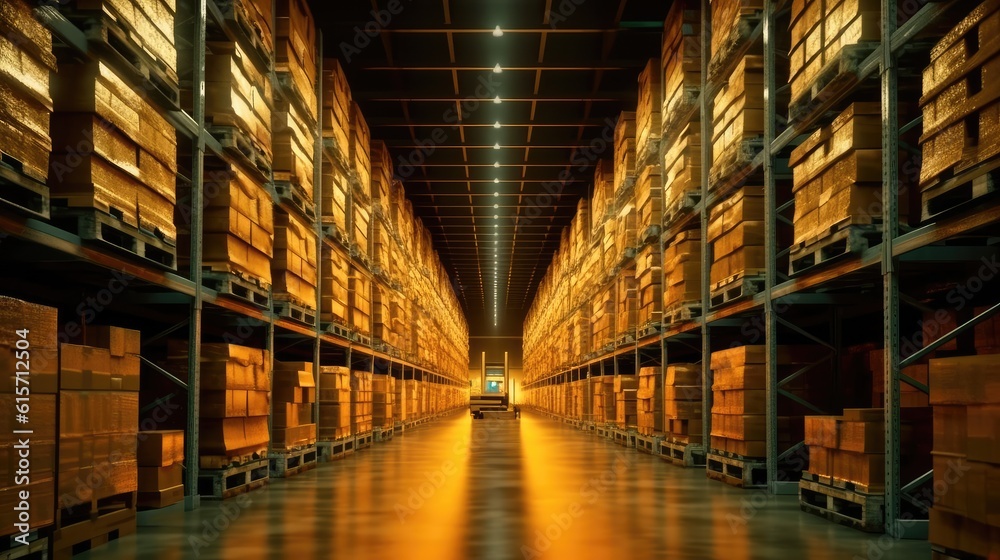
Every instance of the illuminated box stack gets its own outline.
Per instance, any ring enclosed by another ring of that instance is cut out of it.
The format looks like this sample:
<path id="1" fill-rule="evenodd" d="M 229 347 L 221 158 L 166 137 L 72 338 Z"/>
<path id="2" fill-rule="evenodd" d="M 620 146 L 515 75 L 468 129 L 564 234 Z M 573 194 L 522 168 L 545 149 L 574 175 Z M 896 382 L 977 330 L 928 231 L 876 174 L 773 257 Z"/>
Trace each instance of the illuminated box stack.
<path id="1" fill-rule="evenodd" d="M 317 428 L 313 415 L 317 400 L 316 387 L 313 371 L 313 362 L 282 362 L 274 361 L 272 397 L 272 451 L 288 451 L 305 447 L 314 444 L 317 440 Z"/>
<path id="2" fill-rule="evenodd" d="M 350 375 L 351 405 L 351 415 L 350 422 L 352 435 L 364 434 L 372 431 L 373 426 L 372 417 L 373 404 L 372 385 L 372 373 L 352 370 Z"/>
<path id="3" fill-rule="evenodd" d="M 163 430 L 161 431 L 140 431 L 137 436 L 138 491 L 138 505 L 143 508 L 158 509 L 180 502 L 184 496 L 184 432 L 180 430 Z"/>
<path id="4" fill-rule="evenodd" d="M 1000 555 L 1000 512 L 996 509 L 1000 501 L 1000 388 L 995 375 L 1000 363 L 1000 354 L 934 359 L 930 360 L 930 402 L 933 407 L 933 462 L 935 497 L 930 512 L 930 541 L 935 549 L 945 549 L 949 556 L 990 558 Z"/>
<path id="5" fill-rule="evenodd" d="M 60 345 L 59 410 L 56 533 L 53 548 L 57 551 L 73 547 L 81 533 L 96 535 L 108 532 L 110 526 L 120 527 L 120 535 L 135 531 L 138 481 L 137 438 L 139 422 L 139 386 L 141 337 L 139 331 L 110 327 L 87 326 L 83 334 L 84 345 L 64 344 Z M 96 509 L 101 503 L 102 516 L 92 520 L 90 513 Z"/>
<path id="6" fill-rule="evenodd" d="M 59 389 L 58 322 L 56 309 L 0 295 L 0 366 L 3 372 L 3 386 L 0 392 L 0 426 L 3 430 L 0 440 L 0 462 L 3 466 L 3 476 L 0 488 L 0 535 L 5 536 L 21 532 L 14 525 L 19 522 L 19 512 L 14 509 L 20 503 L 19 492 L 25 490 L 29 492 L 28 510 L 31 531 L 52 525 L 55 518 L 56 475 L 57 393 Z M 19 438 L 14 430 L 30 430 L 30 480 L 19 479 L 16 474 L 19 457 Z M 29 387 L 29 408 L 18 408 L 18 391 L 24 392 L 23 387 Z M 18 414 L 25 414 L 27 422 L 18 422 Z M 20 358 L 28 358 L 28 364 L 19 364 Z M 22 372 L 21 381 L 17 381 L 17 372 Z"/>
<path id="7" fill-rule="evenodd" d="M 201 378 L 199 432 L 199 463 L 202 469 L 222 469 L 235 463 L 240 464 L 265 457 L 270 439 L 268 423 L 271 391 L 269 353 L 265 350 L 232 344 L 202 343 L 200 360 Z M 188 341 L 171 340 L 168 344 L 168 369 L 183 379 L 188 371 Z"/>
<path id="8" fill-rule="evenodd" d="M 318 398 L 319 416 L 319 439 L 323 441 L 334 441 L 351 436 L 351 373 L 349 368 L 337 366 L 321 366 L 319 371 L 320 377 Z"/>
<path id="9" fill-rule="evenodd" d="M 664 429 L 670 441 L 683 445 L 703 443 L 702 405 L 701 364 L 681 364 L 668 364 L 665 373 L 664 401 L 665 421 Z"/>

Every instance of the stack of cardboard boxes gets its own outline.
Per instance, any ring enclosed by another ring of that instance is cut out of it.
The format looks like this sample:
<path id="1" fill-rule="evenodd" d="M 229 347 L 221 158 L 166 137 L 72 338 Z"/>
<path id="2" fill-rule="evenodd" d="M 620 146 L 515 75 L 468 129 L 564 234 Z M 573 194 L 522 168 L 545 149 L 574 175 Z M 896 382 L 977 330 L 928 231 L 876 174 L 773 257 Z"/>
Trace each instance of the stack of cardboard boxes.
<path id="1" fill-rule="evenodd" d="M 313 364 L 309 362 L 274 362 L 272 410 L 272 449 L 276 451 L 288 451 L 315 444 L 317 437 L 316 425 L 312 417 L 317 399 L 315 379 L 313 373 Z"/>
<path id="2" fill-rule="evenodd" d="M 351 408 L 351 374 L 349 368 L 337 366 L 321 366 L 318 400 L 319 414 L 319 439 L 323 441 L 336 441 L 352 435 Z"/>
<path id="3" fill-rule="evenodd" d="M 138 433 L 137 459 L 138 469 L 138 507 L 151 509 L 162 508 L 180 502 L 184 496 L 183 466 L 184 456 L 184 432 L 180 430 L 165 430 L 161 431 L 143 431 Z"/>

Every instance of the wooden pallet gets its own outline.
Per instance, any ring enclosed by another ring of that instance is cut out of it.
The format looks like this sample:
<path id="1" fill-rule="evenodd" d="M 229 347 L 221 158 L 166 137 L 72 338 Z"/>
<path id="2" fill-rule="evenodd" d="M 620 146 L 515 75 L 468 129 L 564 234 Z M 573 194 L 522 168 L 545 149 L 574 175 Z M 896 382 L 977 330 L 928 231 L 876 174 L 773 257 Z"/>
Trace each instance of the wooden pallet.
<path id="1" fill-rule="evenodd" d="M 270 156 L 246 133 L 236 126 L 221 125 L 221 119 L 213 118 L 213 124 L 205 128 L 221 145 L 225 152 L 243 163 L 245 168 L 258 170 L 258 179 L 270 182 L 272 170 Z"/>
<path id="2" fill-rule="evenodd" d="M 316 325 L 317 316 L 315 310 L 308 306 L 299 304 L 299 303 L 281 299 L 277 299 L 277 294 L 273 302 L 273 312 L 275 316 L 287 318 L 306 325 L 312 326 Z"/>
<path id="3" fill-rule="evenodd" d="M 323 137 L 322 142 L 324 152 L 326 153 L 331 160 L 345 170 L 350 169 L 350 164 L 345 154 L 349 154 L 349 147 L 341 147 L 336 143 L 336 138 L 330 137 Z"/>
<path id="4" fill-rule="evenodd" d="M 824 112 L 828 109 L 829 101 L 840 96 L 856 86 L 859 82 L 857 73 L 860 65 L 879 45 L 874 42 L 864 42 L 856 44 L 845 45 L 837 56 L 826 64 L 813 79 L 809 85 L 808 90 L 789 104 L 789 122 L 793 123 L 805 121 L 818 112 Z"/>
<path id="5" fill-rule="evenodd" d="M 124 252 L 165 269 L 177 270 L 177 252 L 175 242 L 153 232 L 149 232 L 127 223 L 115 216 L 93 208 L 84 208 L 55 206 L 52 210 L 52 223 L 59 228 L 79 236 L 82 240 L 101 244 L 119 251 Z"/>
<path id="6" fill-rule="evenodd" d="M 803 471 L 800 478 L 833 487 L 842 490 L 866 494 L 884 494 L 884 484 L 867 485 L 828 476 L 820 475 L 806 471 Z"/>
<path id="7" fill-rule="evenodd" d="M 616 339 L 614 346 L 618 348 L 632 344 L 636 342 L 635 336 L 629 333 L 619 335 Z"/>
<path id="8" fill-rule="evenodd" d="M 710 173 L 709 184 L 710 190 L 717 190 L 720 185 L 736 177 L 742 180 L 751 177 L 749 169 L 754 159 L 762 152 L 764 144 L 762 135 L 744 139 L 737 144 L 733 145 L 718 157 L 717 161 L 713 162 Z"/>
<path id="9" fill-rule="evenodd" d="M 860 254 L 870 248 L 880 244 L 882 240 L 882 228 L 880 224 L 853 224 L 849 223 L 836 228 L 822 238 L 793 248 L 790 253 L 789 271 L 792 276 L 847 255 Z"/>
<path id="10" fill-rule="evenodd" d="M 705 467 L 706 463 L 706 455 L 704 447 L 699 444 L 687 444 L 671 441 L 671 438 L 667 438 L 660 442 L 660 448 L 659 455 L 673 464 L 677 466 L 686 467 Z"/>
<path id="11" fill-rule="evenodd" d="M 230 451 L 225 455 L 213 455 L 203 454 L 199 456 L 199 464 L 201 469 L 217 470 L 221 470 L 233 467 L 237 467 L 265 459 L 267 456 L 267 447 L 261 447 L 259 448 L 247 448 L 234 451 Z"/>
<path id="12" fill-rule="evenodd" d="M 740 274 L 729 278 L 726 281 L 717 283 L 715 288 L 711 292 L 711 304 L 713 308 L 747 297 L 751 297 L 763 290 L 765 280 L 763 276 L 756 275 L 746 276 Z M 757 274 L 755 270 L 753 274 Z"/>
<path id="13" fill-rule="evenodd" d="M 355 442 L 355 448 L 360 450 L 371 446 L 374 441 L 374 432 L 364 432 L 366 433 L 355 435 L 356 444 Z"/>
<path id="14" fill-rule="evenodd" d="M 636 155 L 636 169 L 640 170 L 646 166 L 649 165 L 655 164 L 660 152 L 661 135 L 657 134 L 653 134 L 651 133 L 648 139 L 647 148 L 643 153 L 638 153 L 638 148 Z"/>
<path id="15" fill-rule="evenodd" d="M 934 186 L 926 189 L 921 194 L 922 221 L 927 221 L 947 212 L 954 210 L 972 202 L 990 196 L 997 192 L 1000 179 L 1000 159 L 995 159 L 964 171 L 958 172 Z"/>
<path id="16" fill-rule="evenodd" d="M 372 342 L 370 336 L 359 332 L 353 332 L 352 337 L 353 341 L 358 343 L 364 346 L 371 346 Z"/>
<path id="17" fill-rule="evenodd" d="M 637 331 L 637 338 L 641 340 L 647 337 L 660 333 L 662 325 L 659 321 L 652 321 L 640 327 Z"/>
<path id="18" fill-rule="evenodd" d="M 177 74 L 163 61 L 157 59 L 135 39 L 140 35 L 129 24 L 127 19 L 116 13 L 114 9 L 105 3 L 103 9 L 112 13 L 98 12 L 68 12 L 67 16 L 82 31 L 93 50 L 100 55 L 101 59 L 109 63 L 127 80 L 140 87 L 143 92 L 158 94 L 168 107 L 179 108 L 180 98 L 179 80 Z"/>
<path id="19" fill-rule="evenodd" d="M 268 483 L 270 466 L 268 458 L 262 458 L 226 468 L 220 469 L 199 469 L 198 492 L 202 497 L 210 499 L 227 499 L 262 487 Z"/>
<path id="20" fill-rule="evenodd" d="M 133 491 L 119 494 L 85 504 L 77 505 L 72 508 L 57 510 L 56 515 L 55 528 L 51 537 L 53 559 L 69 559 L 74 555 L 100 546 L 136 531 L 136 515 L 137 493 Z"/>
<path id="21" fill-rule="evenodd" d="M 342 458 L 356 450 L 356 440 L 352 435 L 347 437 L 332 441 L 320 441 L 316 444 L 320 459 L 323 461 L 330 461 L 336 459 Z"/>
<path id="22" fill-rule="evenodd" d="M 260 28 L 253 22 L 249 20 L 245 11 L 239 8 L 242 3 L 235 0 L 216 0 L 215 4 L 218 8 L 229 31 L 237 38 L 241 48 L 252 53 L 262 62 L 266 63 L 271 60 L 273 53 L 273 48 L 268 48 Z"/>
<path id="23" fill-rule="evenodd" d="M 202 284 L 206 287 L 224 295 L 239 299 L 262 308 L 267 308 L 271 290 L 260 285 L 260 283 L 246 278 L 242 278 L 231 272 L 220 272 L 212 270 L 204 270 L 202 276 Z"/>
<path id="24" fill-rule="evenodd" d="M 868 494 L 842 489 L 804 478 L 799 481 L 799 495 L 800 507 L 803 511 L 823 517 L 833 522 L 867 532 L 879 533 L 884 531 L 884 506 L 885 502 L 883 494 Z"/>
<path id="25" fill-rule="evenodd" d="M 691 190 L 681 192 L 676 200 L 669 204 L 664 204 L 663 211 L 663 224 L 665 228 L 669 228 L 683 217 L 693 212 L 702 199 L 701 191 Z"/>
<path id="26" fill-rule="evenodd" d="M 661 224 L 653 224 L 648 226 L 640 233 L 637 241 L 640 246 L 656 242 L 659 240 L 662 230 Z"/>
<path id="27" fill-rule="evenodd" d="M 11 535 L 0 541 L 0 560 L 43 560 L 47 559 L 51 540 L 50 539 L 51 527 L 46 527 L 29 532 L 26 539 L 28 543 L 27 545 L 14 541 L 14 535 Z"/>
<path id="28" fill-rule="evenodd" d="M 728 453 L 710 449 L 706 455 L 706 471 L 708 478 L 720 481 L 730 485 L 746 489 L 755 488 L 765 488 L 767 484 L 767 471 L 765 459 L 759 458 L 744 458 Z"/>
<path id="29" fill-rule="evenodd" d="M 316 117 L 309 108 L 307 100 L 303 94 L 295 84 L 292 74 L 284 63 L 277 63 L 275 69 L 275 75 L 278 87 L 274 89 L 277 94 L 298 106 L 301 114 L 307 121 L 311 125 L 315 126 L 316 122 Z M 307 92 L 311 94 L 314 92 Z"/>
<path id="30" fill-rule="evenodd" d="M 281 452 L 273 452 L 268 456 L 269 464 L 269 474 L 270 478 L 287 478 L 315 468 L 318 464 L 319 454 L 316 443 L 296 450 Z"/>
<path id="31" fill-rule="evenodd" d="M 650 434 L 640 434 L 636 436 L 636 449 L 643 452 L 653 455 L 659 454 L 659 450 L 661 443 L 662 435 Z"/>
<path id="32" fill-rule="evenodd" d="M 394 432 L 393 426 L 384 426 L 380 427 L 375 427 L 373 430 L 373 442 L 387 442 L 393 438 Z"/>
<path id="33" fill-rule="evenodd" d="M 689 321 L 701 315 L 702 307 L 702 302 L 682 302 L 671 306 L 670 309 L 664 311 L 663 315 L 664 319 L 664 324 L 669 325 L 673 325 Z"/>
<path id="34" fill-rule="evenodd" d="M 612 429 L 612 438 L 614 442 L 627 448 L 636 448 L 638 434 L 634 430 L 630 430 L 619 427 Z"/>
<path id="35" fill-rule="evenodd" d="M 5 154 L 0 154 L 0 202 L 21 212 L 47 220 L 50 216 L 50 200 L 49 189 L 47 185 L 21 173 L 23 166 L 20 162 Z"/>
<path id="36" fill-rule="evenodd" d="M 762 21 L 762 12 L 758 10 L 749 10 L 745 13 L 741 13 L 738 20 L 726 37 L 723 45 L 712 56 L 709 65 L 709 81 L 716 82 L 720 73 L 728 69 L 733 63 L 734 56 L 751 38 Z"/>
<path id="37" fill-rule="evenodd" d="M 278 179 L 279 175 L 289 175 L 283 174 L 275 173 L 274 189 L 279 203 L 286 203 L 296 211 L 309 222 L 314 222 L 316 218 L 315 203 L 305 192 L 301 186 L 294 183 L 289 179 Z"/>
<path id="38" fill-rule="evenodd" d="M 324 223 L 322 226 L 323 235 L 334 242 L 346 248 L 350 247 L 350 242 L 347 233 L 332 223 Z"/>

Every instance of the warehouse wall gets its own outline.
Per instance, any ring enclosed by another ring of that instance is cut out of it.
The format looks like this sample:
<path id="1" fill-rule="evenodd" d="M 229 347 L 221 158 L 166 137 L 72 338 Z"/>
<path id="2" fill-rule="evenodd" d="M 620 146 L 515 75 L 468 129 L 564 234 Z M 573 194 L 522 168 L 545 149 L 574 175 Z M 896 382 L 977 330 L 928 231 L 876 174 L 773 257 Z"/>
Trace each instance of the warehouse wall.
<path id="1" fill-rule="evenodd" d="M 511 377 L 516 383 L 517 387 L 521 387 L 523 354 L 522 349 L 523 339 L 518 336 L 470 336 L 469 344 L 470 350 L 469 368 L 473 391 L 479 389 L 482 356 L 482 352 L 487 352 L 487 362 L 502 360 L 504 351 L 508 353 L 509 364 Z"/>

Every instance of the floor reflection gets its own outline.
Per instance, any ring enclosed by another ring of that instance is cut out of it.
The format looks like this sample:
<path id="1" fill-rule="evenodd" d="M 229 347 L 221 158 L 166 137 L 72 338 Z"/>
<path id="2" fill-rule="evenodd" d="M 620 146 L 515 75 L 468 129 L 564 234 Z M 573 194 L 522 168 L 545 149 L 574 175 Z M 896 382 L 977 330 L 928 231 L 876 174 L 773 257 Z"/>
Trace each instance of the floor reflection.
<path id="1" fill-rule="evenodd" d="M 746 492 L 708 480 L 701 470 L 675 468 L 658 459 L 528 413 L 518 422 L 474 421 L 464 414 L 456 414 L 302 475 L 273 483 L 263 490 L 221 504 L 209 502 L 195 512 L 184 513 L 178 506 L 140 515 L 140 532 L 75 558 L 127 558 L 247 560 L 261 558 L 318 558 L 462 560 L 633 558 L 757 560 L 782 557 L 820 559 L 878 558 L 882 560 L 930 558 L 927 543 L 885 541 L 869 554 L 874 538 L 800 512 L 795 497 L 773 498 L 757 492 Z"/>

